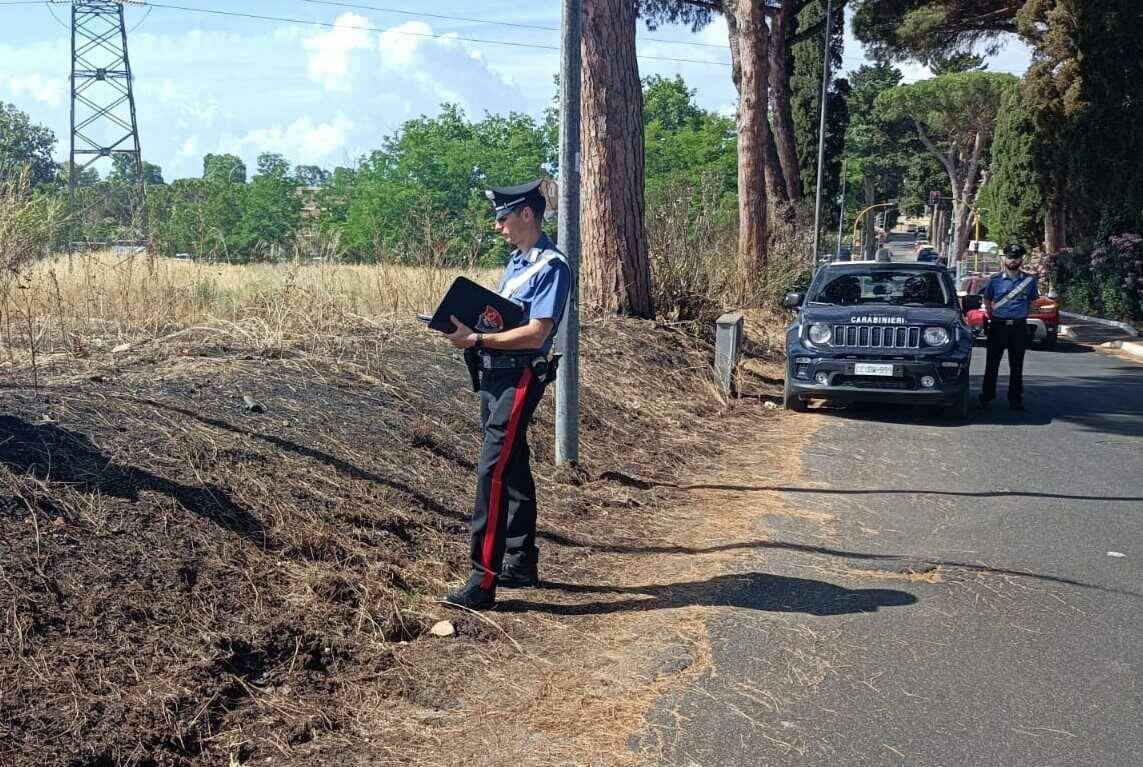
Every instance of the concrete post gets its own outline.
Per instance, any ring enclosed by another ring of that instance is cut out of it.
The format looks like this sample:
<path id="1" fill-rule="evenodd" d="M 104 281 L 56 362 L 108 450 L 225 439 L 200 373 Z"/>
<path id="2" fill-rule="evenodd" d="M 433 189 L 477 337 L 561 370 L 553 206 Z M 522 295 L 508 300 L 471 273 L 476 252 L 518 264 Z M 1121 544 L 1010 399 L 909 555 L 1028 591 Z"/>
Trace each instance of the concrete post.
<path id="1" fill-rule="evenodd" d="M 716 321 L 716 344 L 714 370 L 716 380 L 723 393 L 727 396 L 734 396 L 733 375 L 741 346 L 743 329 L 743 317 L 741 313 L 727 313 L 720 316 Z"/>

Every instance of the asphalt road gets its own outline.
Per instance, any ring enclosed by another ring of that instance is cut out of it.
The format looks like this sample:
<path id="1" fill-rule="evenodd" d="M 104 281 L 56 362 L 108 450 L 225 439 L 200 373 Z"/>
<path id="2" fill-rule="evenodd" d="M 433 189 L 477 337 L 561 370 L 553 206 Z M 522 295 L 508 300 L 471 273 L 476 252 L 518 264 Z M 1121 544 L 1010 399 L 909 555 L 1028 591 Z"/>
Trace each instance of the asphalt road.
<path id="1" fill-rule="evenodd" d="M 785 765 L 1112 766 L 1143 763 L 1143 365 L 1063 341 L 1056 352 L 1030 351 L 1025 369 L 1028 413 L 1011 413 L 1002 403 L 1007 378 L 1000 377 L 1000 407 L 974 413 L 967 423 L 938 420 L 913 409 L 872 407 L 790 417 L 827 419 L 804 450 L 802 481 L 781 491 L 781 498 L 798 516 L 766 517 L 756 533 L 763 542 L 736 562 L 737 585 L 711 625 L 713 669 L 683 694 L 661 700 L 650 717 L 646 746 L 661 749 L 668 765 Z M 975 393 L 983 367 L 983 348 L 977 348 L 973 364 Z"/>

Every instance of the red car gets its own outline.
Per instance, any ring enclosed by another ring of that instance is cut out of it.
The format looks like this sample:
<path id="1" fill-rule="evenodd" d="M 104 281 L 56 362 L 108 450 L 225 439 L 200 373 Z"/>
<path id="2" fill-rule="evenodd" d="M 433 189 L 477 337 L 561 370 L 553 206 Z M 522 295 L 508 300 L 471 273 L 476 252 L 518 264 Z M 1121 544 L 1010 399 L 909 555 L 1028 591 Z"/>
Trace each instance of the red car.
<path id="1" fill-rule="evenodd" d="M 1060 317 L 1058 300 L 1041 296 L 1032 303 L 1027 321 L 1030 341 L 1039 341 L 1045 350 L 1051 350 L 1056 347 Z M 957 289 L 958 296 L 979 295 L 991 276 L 974 274 L 965 276 L 958 280 Z M 965 313 L 965 320 L 974 338 L 985 337 L 984 328 L 987 312 L 984 307 L 972 309 Z"/>

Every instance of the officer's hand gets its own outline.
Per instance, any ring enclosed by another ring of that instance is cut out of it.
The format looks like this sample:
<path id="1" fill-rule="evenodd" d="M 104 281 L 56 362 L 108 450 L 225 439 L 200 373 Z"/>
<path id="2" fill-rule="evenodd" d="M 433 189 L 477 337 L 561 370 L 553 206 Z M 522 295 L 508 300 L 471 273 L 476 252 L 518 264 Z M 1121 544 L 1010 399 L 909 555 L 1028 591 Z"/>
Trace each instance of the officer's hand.
<path id="1" fill-rule="evenodd" d="M 455 315 L 450 315 L 450 319 L 455 326 L 455 330 L 446 336 L 449 341 L 455 348 L 464 349 L 471 347 L 475 344 L 475 334 L 473 330 L 464 324 Z"/>

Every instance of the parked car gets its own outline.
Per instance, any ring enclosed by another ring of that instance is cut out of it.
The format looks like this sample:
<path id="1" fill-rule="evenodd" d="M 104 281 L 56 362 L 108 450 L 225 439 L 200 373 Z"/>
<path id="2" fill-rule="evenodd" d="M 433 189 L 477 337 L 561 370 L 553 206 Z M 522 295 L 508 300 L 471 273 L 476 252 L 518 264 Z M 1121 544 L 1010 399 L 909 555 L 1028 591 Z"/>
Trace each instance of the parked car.
<path id="1" fill-rule="evenodd" d="M 1045 297 L 1041 297 L 1032 302 L 1027 322 L 1030 342 L 1040 342 L 1044 350 L 1054 350 L 1057 344 L 1060 319 L 1060 307 L 1057 299 Z M 958 297 L 979 296 L 992 275 L 970 274 L 959 279 L 957 289 Z M 965 311 L 965 320 L 974 338 L 986 338 L 985 326 L 988 315 L 986 309 L 982 305 L 977 308 Z"/>
<path id="2" fill-rule="evenodd" d="M 786 295 L 785 305 L 798 310 L 798 316 L 787 329 L 784 403 L 788 410 L 803 412 L 810 397 L 841 402 L 875 402 L 935 405 L 952 417 L 967 417 L 969 398 L 969 370 L 972 353 L 972 336 L 965 323 L 951 275 L 937 264 L 876 262 L 830 263 L 817 271 L 805 295 L 794 293 Z M 966 298 L 968 306 L 979 306 L 980 296 Z"/>
<path id="3" fill-rule="evenodd" d="M 935 248 L 931 246 L 926 246 L 917 250 L 916 260 L 919 262 L 932 263 L 937 263 L 939 255 Z"/>

